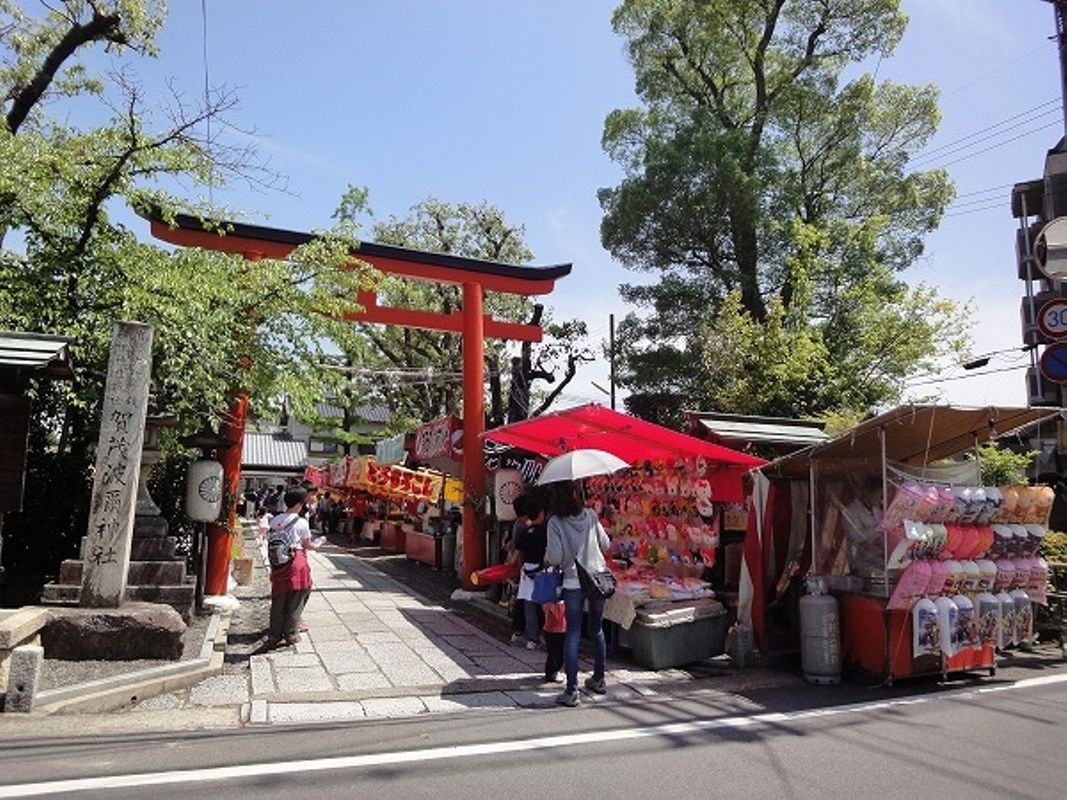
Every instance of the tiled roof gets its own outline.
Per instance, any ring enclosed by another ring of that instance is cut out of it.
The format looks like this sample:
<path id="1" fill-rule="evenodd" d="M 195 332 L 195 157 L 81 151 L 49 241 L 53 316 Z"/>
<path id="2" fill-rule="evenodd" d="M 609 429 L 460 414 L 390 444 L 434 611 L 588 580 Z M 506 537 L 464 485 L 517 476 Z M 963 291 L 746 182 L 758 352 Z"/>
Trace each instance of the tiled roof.
<path id="1" fill-rule="evenodd" d="M 308 464 L 307 443 L 296 440 L 286 433 L 257 433 L 245 432 L 242 454 L 242 467 L 271 467 L 295 470 L 305 468 Z"/>
<path id="2" fill-rule="evenodd" d="M 0 366 L 34 370 L 49 369 L 59 375 L 68 376 L 70 372 L 68 346 L 70 338 L 34 333 L 19 333 L 7 331 L 0 331 Z"/>
<path id="3" fill-rule="evenodd" d="M 362 422 L 383 424 L 388 422 L 390 418 L 389 409 L 383 405 L 364 404 L 353 408 L 351 413 L 354 418 Z M 315 406 L 316 413 L 321 417 L 327 419 L 343 419 L 343 409 L 329 403 L 320 403 Z"/>

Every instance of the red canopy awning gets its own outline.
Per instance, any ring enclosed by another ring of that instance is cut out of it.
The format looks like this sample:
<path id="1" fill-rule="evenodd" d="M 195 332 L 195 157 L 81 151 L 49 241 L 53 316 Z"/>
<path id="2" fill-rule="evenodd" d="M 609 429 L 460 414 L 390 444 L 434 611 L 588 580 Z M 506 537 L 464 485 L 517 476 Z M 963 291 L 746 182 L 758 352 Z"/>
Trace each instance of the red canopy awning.
<path id="1" fill-rule="evenodd" d="M 594 448 L 607 451 L 632 464 L 644 460 L 703 457 L 710 462 L 742 468 L 746 470 L 766 463 L 763 459 L 692 437 L 596 404 L 590 404 L 542 416 L 487 431 L 482 436 L 547 456 L 584 448 Z"/>

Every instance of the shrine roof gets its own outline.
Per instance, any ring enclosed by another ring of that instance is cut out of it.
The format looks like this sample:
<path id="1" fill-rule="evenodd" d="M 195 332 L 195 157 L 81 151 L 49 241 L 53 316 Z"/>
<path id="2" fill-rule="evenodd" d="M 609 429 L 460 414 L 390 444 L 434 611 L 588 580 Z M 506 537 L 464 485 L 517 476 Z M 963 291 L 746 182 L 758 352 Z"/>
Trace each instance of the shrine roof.
<path id="1" fill-rule="evenodd" d="M 552 290 L 554 280 L 570 275 L 572 267 L 570 263 L 546 266 L 520 266 L 447 254 L 428 252 L 370 242 L 360 242 L 352 255 L 385 271 L 417 279 L 454 283 L 473 281 L 481 283 L 486 289 L 521 294 L 543 294 Z M 221 220 L 205 220 L 182 213 L 166 218 L 157 207 L 142 214 L 150 222 L 152 234 L 163 241 L 183 246 L 196 246 L 211 250 L 243 254 L 254 252 L 268 258 L 285 259 L 294 249 L 315 239 L 316 234 Z"/>

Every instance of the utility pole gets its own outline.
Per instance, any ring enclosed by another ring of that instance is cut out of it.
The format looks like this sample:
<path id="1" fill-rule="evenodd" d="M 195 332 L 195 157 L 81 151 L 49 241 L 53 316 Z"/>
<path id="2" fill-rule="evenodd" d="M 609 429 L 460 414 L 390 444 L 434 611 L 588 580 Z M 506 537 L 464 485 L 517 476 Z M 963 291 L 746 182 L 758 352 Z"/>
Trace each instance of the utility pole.
<path id="1" fill-rule="evenodd" d="M 615 355 L 615 333 L 614 314 L 609 314 L 609 377 L 610 399 L 610 407 L 612 411 L 616 410 Z"/>
<path id="2" fill-rule="evenodd" d="M 1051 0 L 1054 7 L 1057 46 L 1059 54 L 1060 66 L 1061 98 L 1063 99 L 1064 133 L 1067 137 L 1067 0 Z"/>

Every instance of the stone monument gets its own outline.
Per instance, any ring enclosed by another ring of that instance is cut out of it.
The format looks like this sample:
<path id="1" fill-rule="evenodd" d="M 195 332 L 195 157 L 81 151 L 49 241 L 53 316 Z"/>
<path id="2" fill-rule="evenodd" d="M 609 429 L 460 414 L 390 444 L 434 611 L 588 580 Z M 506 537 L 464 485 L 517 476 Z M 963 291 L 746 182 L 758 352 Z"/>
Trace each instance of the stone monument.
<path id="1" fill-rule="evenodd" d="M 123 321 L 115 324 L 110 352 L 96 458 L 80 598 L 81 606 L 96 608 L 119 607 L 124 598 L 138 488 L 141 456 L 150 387 L 152 328 L 144 323 Z"/>

